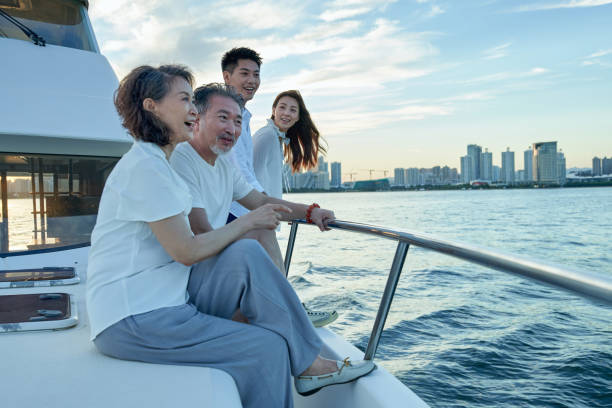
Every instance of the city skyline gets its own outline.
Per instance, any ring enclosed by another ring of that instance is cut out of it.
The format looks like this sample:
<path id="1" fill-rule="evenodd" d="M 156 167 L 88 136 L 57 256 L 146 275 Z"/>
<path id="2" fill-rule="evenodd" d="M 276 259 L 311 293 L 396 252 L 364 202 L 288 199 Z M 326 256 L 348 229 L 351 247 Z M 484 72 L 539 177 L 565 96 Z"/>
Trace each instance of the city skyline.
<path id="1" fill-rule="evenodd" d="M 139 64 L 185 63 L 195 72 L 197 84 L 222 80 L 219 63 L 222 53 L 235 46 L 250 46 L 263 56 L 261 88 L 247 106 L 253 114 L 251 125 L 253 132 L 265 124 L 275 94 L 286 89 L 300 89 L 317 127 L 328 142 L 328 161 L 342 162 L 344 170 L 357 172 L 359 178 L 369 178 L 368 169 L 390 169 L 411 163 L 416 167 L 430 167 L 443 162 L 458 168 L 457 153 L 470 143 L 488 147 L 496 163 L 507 146 L 518 153 L 535 140 L 555 140 L 565 149 L 568 167 L 589 167 L 593 157 L 612 154 L 612 124 L 608 117 L 612 108 L 612 24 L 612 0 L 545 0 L 529 1 L 469 0 L 451 3 L 438 0 L 331 0 L 322 2 L 290 0 L 280 3 L 271 0 L 201 1 L 172 1 L 116 0 L 91 2 L 90 15 L 101 48 L 120 78 Z"/>

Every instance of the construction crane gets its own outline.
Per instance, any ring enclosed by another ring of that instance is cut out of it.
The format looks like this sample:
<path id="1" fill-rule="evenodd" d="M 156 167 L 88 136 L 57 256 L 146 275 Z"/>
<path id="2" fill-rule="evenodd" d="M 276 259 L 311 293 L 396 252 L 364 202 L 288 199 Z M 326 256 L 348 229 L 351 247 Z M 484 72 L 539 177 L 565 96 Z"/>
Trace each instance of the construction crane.
<path id="1" fill-rule="evenodd" d="M 361 171 L 365 171 L 369 172 L 370 181 L 372 178 L 372 174 L 375 172 L 383 172 L 385 178 L 387 177 L 387 173 L 390 171 L 383 169 L 358 169 Z"/>
<path id="2" fill-rule="evenodd" d="M 351 183 L 353 180 L 353 175 L 355 175 L 358 173 L 356 172 L 350 172 L 348 173 L 341 173 L 344 175 L 348 175 L 350 179 Z"/>

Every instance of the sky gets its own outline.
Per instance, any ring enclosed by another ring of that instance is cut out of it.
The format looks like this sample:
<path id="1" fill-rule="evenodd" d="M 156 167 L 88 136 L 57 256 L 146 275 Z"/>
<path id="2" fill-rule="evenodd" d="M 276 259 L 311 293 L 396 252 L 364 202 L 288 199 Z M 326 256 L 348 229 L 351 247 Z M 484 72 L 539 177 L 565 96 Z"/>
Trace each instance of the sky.
<path id="1" fill-rule="evenodd" d="M 501 151 L 515 151 L 516 169 L 523 169 L 522 152 L 535 142 L 556 141 L 566 155 L 567 167 L 590 167 L 593 156 L 612 156 L 612 0 L 340 0 L 318 1 L 296 0 L 224 0 L 92 0 L 88 11 L 101 49 L 120 79 L 136 66 L 147 64 L 179 63 L 187 65 L 196 76 L 197 85 L 222 81 L 220 58 L 226 50 L 239 46 L 251 47 L 262 55 L 261 86 L 247 107 L 252 113 L 252 134 L 266 123 L 275 96 L 283 90 L 299 89 L 316 124 L 327 143 L 327 161 L 341 161 L 344 181 L 352 172 L 355 179 L 369 178 L 369 168 L 377 178 L 394 168 L 448 166 L 458 168 L 468 144 L 477 144 L 493 153 L 493 164 L 501 165 Z"/>

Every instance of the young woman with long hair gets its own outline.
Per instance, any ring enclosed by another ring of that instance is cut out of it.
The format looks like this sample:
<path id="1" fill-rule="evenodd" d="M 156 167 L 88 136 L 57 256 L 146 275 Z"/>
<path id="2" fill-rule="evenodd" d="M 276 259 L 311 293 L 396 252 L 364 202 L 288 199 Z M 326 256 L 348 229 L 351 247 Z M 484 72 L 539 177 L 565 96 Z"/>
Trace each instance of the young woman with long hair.
<path id="1" fill-rule="evenodd" d="M 272 106 L 272 114 L 266 125 L 257 131 L 254 137 L 254 167 L 256 176 L 266 193 L 274 197 L 281 198 L 283 189 L 283 179 L 287 185 L 283 165 L 286 161 L 293 172 L 310 169 L 316 167 L 319 154 L 327 152 L 321 144 L 323 140 L 307 109 L 300 93 L 296 90 L 288 90 L 277 95 Z"/>

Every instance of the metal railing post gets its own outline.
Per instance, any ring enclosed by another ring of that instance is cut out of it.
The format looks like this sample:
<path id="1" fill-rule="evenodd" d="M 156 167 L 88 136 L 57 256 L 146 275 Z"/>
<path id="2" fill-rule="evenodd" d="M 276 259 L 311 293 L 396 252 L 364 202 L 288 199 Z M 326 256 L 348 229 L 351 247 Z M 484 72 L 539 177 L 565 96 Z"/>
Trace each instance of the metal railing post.
<path id="1" fill-rule="evenodd" d="M 297 234 L 298 222 L 295 221 L 291 223 L 291 228 L 288 240 L 285 257 L 284 260 L 285 274 L 288 275 L 290 265 L 294 246 L 295 239 Z"/>
<path id="2" fill-rule="evenodd" d="M 370 338 L 366 349 L 364 359 L 367 360 L 372 360 L 376 352 L 378 345 L 384 326 L 394 295 L 409 247 L 408 243 L 399 241 L 394 258 L 377 314 Z"/>

